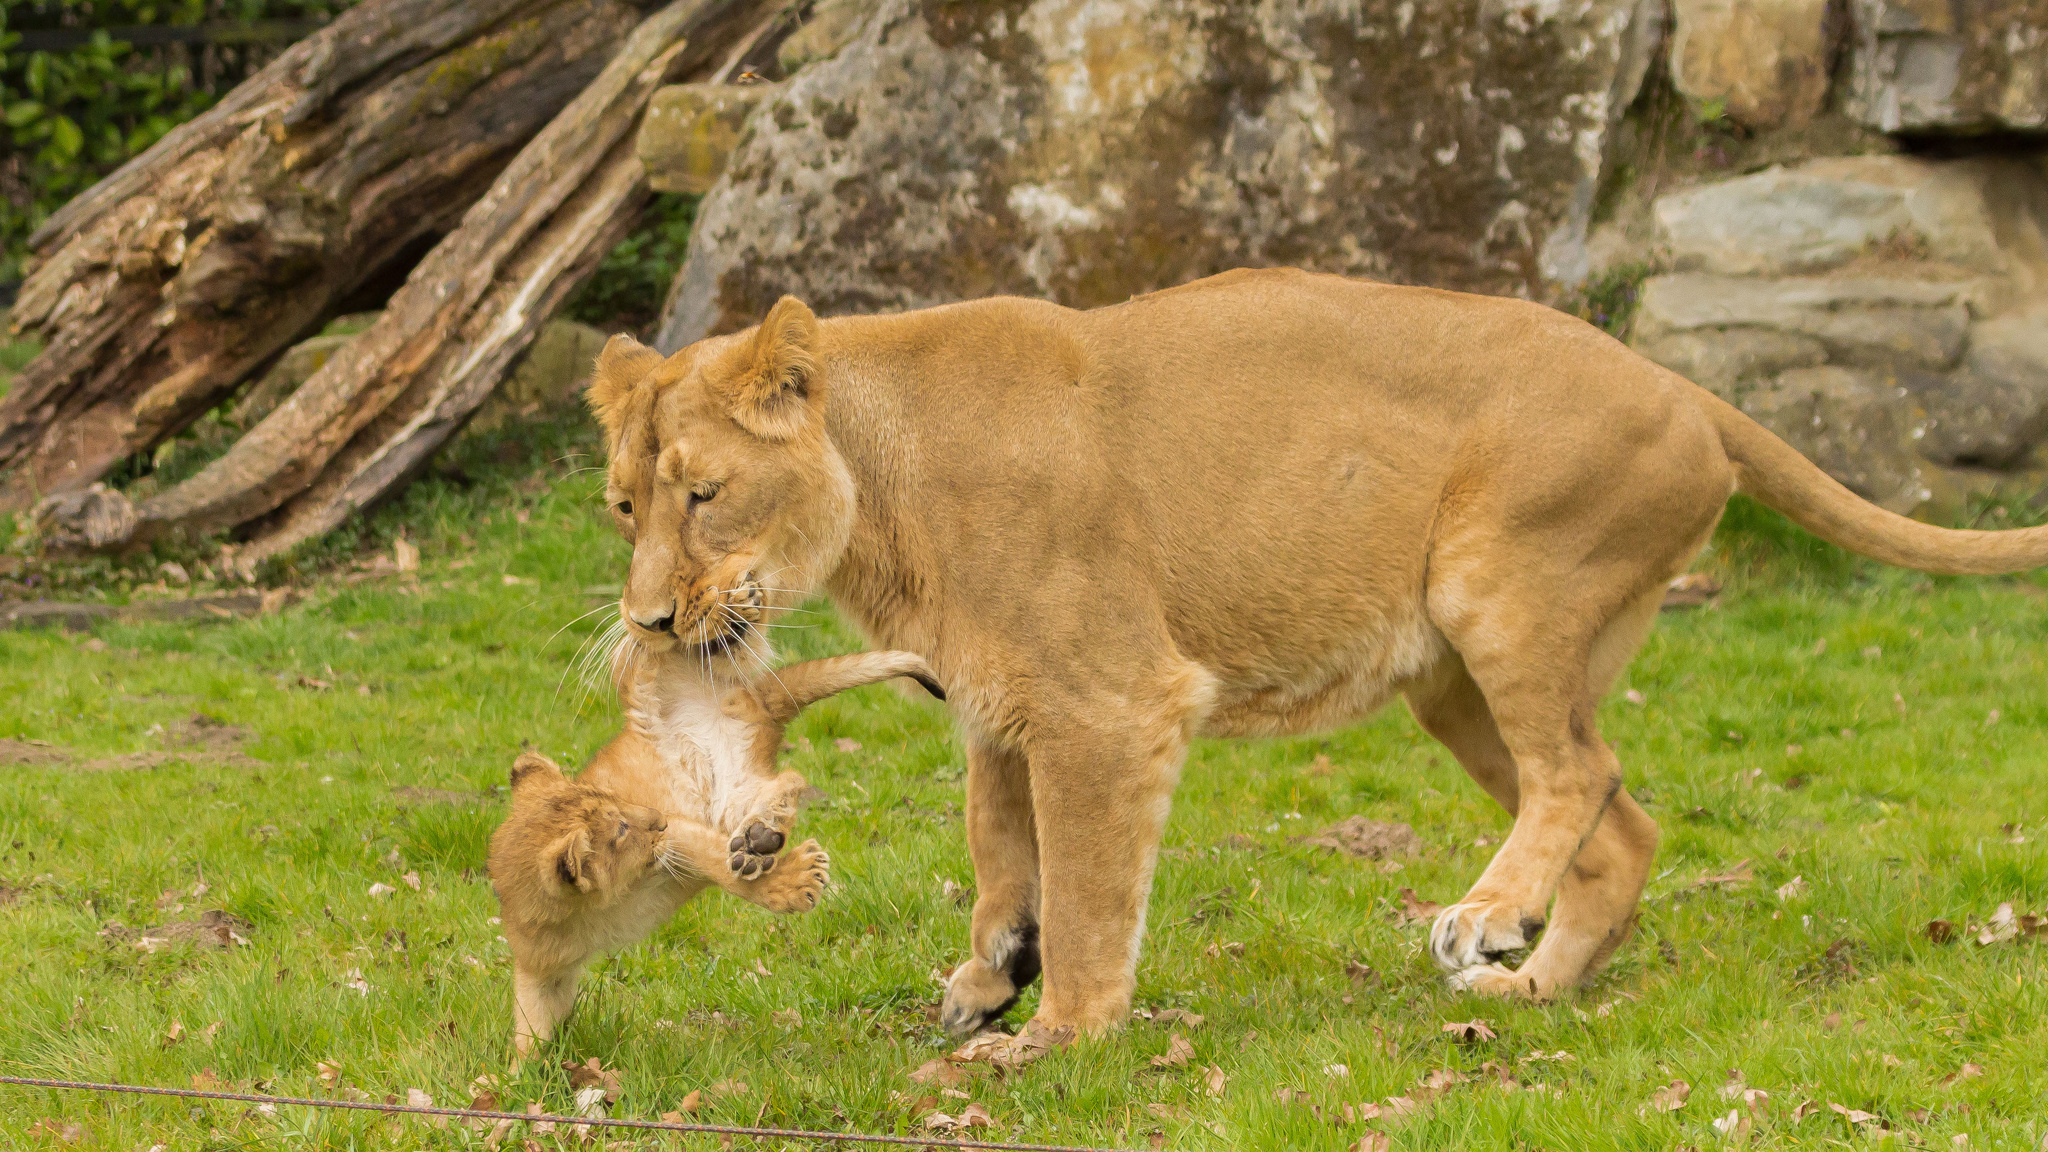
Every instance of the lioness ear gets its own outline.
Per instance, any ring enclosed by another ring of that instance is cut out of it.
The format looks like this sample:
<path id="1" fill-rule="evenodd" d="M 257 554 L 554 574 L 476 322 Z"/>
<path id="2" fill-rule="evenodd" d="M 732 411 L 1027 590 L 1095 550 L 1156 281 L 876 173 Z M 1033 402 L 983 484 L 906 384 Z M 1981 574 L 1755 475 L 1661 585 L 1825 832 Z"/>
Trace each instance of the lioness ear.
<path id="1" fill-rule="evenodd" d="M 807 306 L 793 296 L 782 297 L 759 326 L 738 379 L 730 385 L 734 418 L 752 434 L 768 440 L 786 440 L 800 432 L 813 406 L 822 399 L 814 351 L 818 328 L 817 320 Z"/>
<path id="2" fill-rule="evenodd" d="M 595 878 L 593 873 L 594 851 L 587 829 L 580 828 L 554 842 L 549 849 L 557 879 L 566 886 L 587 892 L 595 888 Z"/>
<path id="3" fill-rule="evenodd" d="M 565 778 L 559 767 L 549 758 L 537 752 L 529 750 L 521 753 L 515 761 L 511 771 L 510 782 L 513 793 L 517 795 L 523 790 L 538 784 L 559 784 L 565 782 Z"/>
<path id="4" fill-rule="evenodd" d="M 586 391 L 586 399 L 608 434 L 615 434 L 624 414 L 624 401 L 635 385 L 664 361 L 660 354 L 627 334 L 617 334 L 610 338 L 597 358 L 591 381 Z"/>

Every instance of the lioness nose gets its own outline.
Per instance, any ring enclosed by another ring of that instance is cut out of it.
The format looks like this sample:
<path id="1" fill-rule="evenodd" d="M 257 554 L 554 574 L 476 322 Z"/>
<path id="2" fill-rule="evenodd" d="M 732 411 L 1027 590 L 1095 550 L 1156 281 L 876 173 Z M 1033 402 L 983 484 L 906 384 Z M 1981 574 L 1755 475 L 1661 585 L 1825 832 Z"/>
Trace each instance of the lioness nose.
<path id="1" fill-rule="evenodd" d="M 675 617 L 675 605 L 673 601 L 668 607 L 665 614 L 655 618 L 644 619 L 637 614 L 632 616 L 634 623 L 647 630 L 659 632 L 669 631 L 673 625 Z"/>

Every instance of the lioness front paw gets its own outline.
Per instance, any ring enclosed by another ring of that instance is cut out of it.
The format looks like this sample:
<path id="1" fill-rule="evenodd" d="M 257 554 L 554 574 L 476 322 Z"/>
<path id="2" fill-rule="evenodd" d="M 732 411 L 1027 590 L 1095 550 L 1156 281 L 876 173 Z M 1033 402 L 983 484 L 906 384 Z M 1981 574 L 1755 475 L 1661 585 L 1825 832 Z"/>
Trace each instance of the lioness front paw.
<path id="1" fill-rule="evenodd" d="M 732 854 L 727 863 L 735 876 L 741 879 L 754 879 L 767 873 L 775 867 L 777 854 L 781 852 L 786 842 L 785 833 L 757 820 L 745 825 L 729 842 L 728 851 Z"/>
<path id="2" fill-rule="evenodd" d="M 1460 903 L 1444 908 L 1434 923 L 1430 937 L 1430 954 L 1440 968 L 1457 973 L 1491 964 L 1501 956 L 1529 945 L 1543 928 L 1543 919 L 1526 915 L 1505 904 Z"/>
<path id="3" fill-rule="evenodd" d="M 790 850 L 782 866 L 771 876 L 763 880 L 759 902 L 770 910 L 783 913 L 806 912 L 816 907 L 829 881 L 829 856 L 816 841 L 812 839 Z"/>

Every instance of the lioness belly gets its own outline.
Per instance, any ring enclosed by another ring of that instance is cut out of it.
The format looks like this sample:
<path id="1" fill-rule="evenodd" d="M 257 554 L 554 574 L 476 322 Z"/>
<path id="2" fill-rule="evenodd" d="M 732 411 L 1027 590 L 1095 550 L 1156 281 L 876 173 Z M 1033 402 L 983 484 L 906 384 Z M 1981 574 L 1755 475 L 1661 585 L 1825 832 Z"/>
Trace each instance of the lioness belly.
<path id="1" fill-rule="evenodd" d="M 1211 668 L 1219 683 L 1216 702 L 1202 723 L 1203 736 L 1264 736 L 1297 734 L 1328 729 L 1352 722 L 1381 708 L 1407 683 L 1423 675 L 1449 652 L 1443 636 L 1426 618 L 1420 601 L 1388 617 L 1383 624 L 1291 667 L 1252 677 L 1239 670 Z"/>

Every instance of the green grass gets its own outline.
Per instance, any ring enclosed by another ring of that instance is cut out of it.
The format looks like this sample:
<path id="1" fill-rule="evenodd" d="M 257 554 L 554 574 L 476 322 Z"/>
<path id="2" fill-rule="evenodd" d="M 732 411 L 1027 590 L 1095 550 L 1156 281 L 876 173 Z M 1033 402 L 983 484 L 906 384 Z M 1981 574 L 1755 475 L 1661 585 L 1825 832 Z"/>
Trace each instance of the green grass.
<path id="1" fill-rule="evenodd" d="M 1184 775 L 1158 876 L 1137 1000 L 1204 1014 L 1187 1067 L 1153 1068 L 1170 1032 L 1146 1023 L 966 1090 L 996 1118 L 995 1138 L 1196 1149 L 1348 1148 L 1379 1128 L 1400 1148 L 1659 1149 L 1714 1145 L 1729 1070 L 1771 1095 L 1754 1146 L 1823 1147 L 1864 1142 L 1828 1103 L 1873 1113 L 1934 1145 L 2034 1149 L 2048 1131 L 2048 970 L 2035 943 L 1930 943 L 1928 920 L 1984 921 L 2003 900 L 2028 913 L 2048 904 L 2048 606 L 2037 583 L 1931 580 L 1814 552 L 1765 513 L 1738 507 L 1711 556 L 1732 579 L 1719 608 L 1667 616 L 1618 691 L 1602 721 L 1665 838 L 1637 934 L 1594 988 L 1544 1007 L 1449 995 L 1422 951 L 1423 929 L 1394 923 L 1400 888 L 1448 902 L 1476 877 L 1508 822 L 1399 708 L 1320 739 L 1200 743 Z M 508 765 L 522 741 L 578 761 L 614 731 L 613 707 L 562 680 L 628 554 L 597 517 L 597 477 L 546 470 L 524 483 L 527 456 L 565 457 L 590 436 L 575 422 L 485 442 L 324 553 L 298 561 L 307 601 L 260 621 L 104 628 L 96 637 L 0 633 L 0 732 L 108 757 L 161 747 L 153 731 L 201 711 L 247 728 L 258 767 L 191 761 L 140 771 L 0 767 L 0 1067 L 8 1074 L 185 1086 L 200 1077 L 287 1094 L 320 1093 L 319 1061 L 371 1094 L 467 1102 L 476 1076 L 500 1075 L 506 1105 L 571 1106 L 566 1076 L 549 1064 L 509 1076 L 509 969 L 482 863 Z M 929 1107 L 905 1074 L 950 1047 L 929 1022 L 939 971 L 963 959 L 968 915 L 942 888 L 972 881 L 962 833 L 961 750 L 943 710 L 877 687 L 817 705 L 793 726 L 791 763 L 828 794 L 802 825 L 833 851 L 836 889 L 815 913 L 780 919 L 715 893 L 699 898 L 646 944 L 597 965 L 554 1056 L 622 1068 L 620 1115 L 651 1117 L 719 1081 L 745 1081 L 746 1095 L 706 1096 L 710 1121 L 909 1132 Z M 480 1145 L 468 1130 L 289 1108 L 273 1119 L 228 1106 L 0 1088 L 0 1149 L 58 1146 L 25 1133 L 42 1117 L 83 1124 L 83 1147 L 415 1149 Z M 1395 872 L 1289 842 L 1352 813 L 1412 823 L 1430 849 Z M 99 935 L 110 921 L 148 928 L 218 906 L 252 923 L 247 948 L 149 953 Z M 342 578 L 348 545 L 387 540 L 403 524 L 426 553 L 420 580 Z M 1400 1125 L 1331 1123 L 1332 1110 L 1405 1094 L 1442 1068 L 1473 1075 Z M 851 649 L 858 641 L 817 604 L 819 628 L 791 633 L 793 657 Z M 1695 1086 L 1682 1111 L 1639 1113 L 1674 1078 Z M 1757 880 L 1730 890 L 1692 886 L 1746 858 Z M 1505 1091 L 1480 1072 L 1490 1062 L 1554 1091 Z M 1498 1039 L 1460 1045 L 1442 1027 L 1480 1017 Z M 474 803 L 413 802 L 405 786 L 473 794 Z M 209 890 L 177 914 L 153 905 L 204 880 Z M 1202 1086 L 1208 1065 L 1228 1077 L 1220 1099 Z"/>

